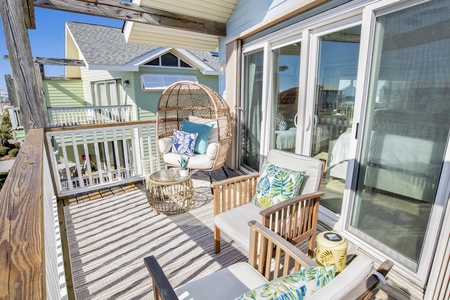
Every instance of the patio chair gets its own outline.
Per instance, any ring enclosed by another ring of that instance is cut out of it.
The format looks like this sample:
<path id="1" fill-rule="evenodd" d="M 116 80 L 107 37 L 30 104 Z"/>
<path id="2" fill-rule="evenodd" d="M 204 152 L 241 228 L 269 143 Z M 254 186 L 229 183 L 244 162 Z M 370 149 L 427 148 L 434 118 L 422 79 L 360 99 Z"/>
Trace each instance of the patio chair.
<path id="1" fill-rule="evenodd" d="M 209 87 L 201 84 L 185 81 L 181 81 L 173 84 L 164 91 L 159 99 L 156 123 L 156 131 L 159 150 L 167 166 L 180 166 L 179 162 L 182 155 L 189 156 L 188 169 L 208 171 L 211 183 L 213 181 L 210 172 L 221 167 L 227 176 L 227 173 L 223 167 L 226 161 L 232 138 L 230 109 L 227 104 L 219 94 Z M 183 142 L 177 145 L 177 141 L 184 141 L 195 140 L 189 143 L 192 147 L 185 147 Z"/>
<path id="2" fill-rule="evenodd" d="M 255 201 L 254 196 L 257 190 L 260 175 L 256 174 L 245 175 L 227 179 L 213 184 L 214 194 L 214 230 L 215 252 L 220 253 L 220 231 L 224 233 L 247 251 L 249 246 L 249 229 L 247 225 L 249 221 L 262 219 L 261 223 L 293 244 L 309 240 L 308 253 L 312 258 L 314 250 L 315 239 L 320 197 L 324 195 L 319 190 L 324 166 L 323 162 L 315 158 L 310 157 L 279 150 L 273 149 L 268 152 L 267 162 L 282 169 L 294 172 L 304 172 L 303 181 L 296 186 L 292 187 L 292 191 L 298 187 L 298 195 L 263 209 Z"/>
<path id="3" fill-rule="evenodd" d="M 168 300 L 183 299 L 191 299 L 200 300 L 204 299 L 227 300 L 237 298 L 245 294 L 254 296 L 258 291 L 271 292 L 273 285 L 277 287 L 277 296 L 288 296 L 297 293 L 306 296 L 302 299 L 314 300 L 361 299 L 368 299 L 376 287 L 386 282 L 385 277 L 393 265 L 391 261 L 386 261 L 373 273 L 373 261 L 366 256 L 358 255 L 338 276 L 334 274 L 334 267 L 315 267 L 315 262 L 291 244 L 259 223 L 253 222 L 250 232 L 250 247 L 248 263 L 238 262 L 228 267 L 173 289 L 168 279 L 154 256 L 145 257 L 144 262 L 152 278 L 154 299 Z M 313 277 L 314 281 L 309 281 L 303 278 L 290 285 L 285 285 L 285 281 L 292 282 L 296 275 L 291 273 L 298 272 L 302 268 L 311 268 L 301 272 L 305 274 L 320 274 Z M 288 290 L 279 289 L 280 283 Z M 292 299 L 288 297 L 284 299 Z"/>

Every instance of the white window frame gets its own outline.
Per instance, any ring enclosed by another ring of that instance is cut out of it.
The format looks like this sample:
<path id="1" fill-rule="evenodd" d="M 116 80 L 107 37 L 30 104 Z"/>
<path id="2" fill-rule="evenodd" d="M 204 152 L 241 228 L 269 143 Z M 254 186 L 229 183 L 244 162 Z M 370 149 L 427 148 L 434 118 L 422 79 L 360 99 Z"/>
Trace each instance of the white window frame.
<path id="1" fill-rule="evenodd" d="M 122 105 L 121 89 L 122 85 L 122 78 L 114 78 L 112 79 L 101 80 L 95 81 L 91 81 L 91 89 L 92 101 L 94 106 L 103 106 Z M 100 99 L 101 94 L 100 90 L 103 84 L 107 99 Z M 114 86 L 114 95 L 111 93 L 111 89 L 106 87 L 111 84 Z M 117 100 L 117 104 L 111 104 L 111 100 L 114 96 L 116 100 Z M 106 101 L 106 103 L 103 102 Z"/>
<path id="2" fill-rule="evenodd" d="M 147 91 L 157 91 L 164 90 L 171 85 L 176 82 L 181 81 L 189 81 L 198 83 L 197 77 L 192 75 L 176 75 L 154 74 L 141 74 L 141 86 L 142 90 Z M 147 81 L 150 80 L 150 82 Z"/>
<path id="3" fill-rule="evenodd" d="M 189 69 L 193 69 L 194 67 L 189 63 L 185 60 L 176 55 L 171 52 L 167 52 L 163 54 L 146 62 L 147 63 L 157 59 L 159 63 L 157 64 L 159 65 L 148 65 L 144 64 L 140 66 L 142 67 L 151 67 L 170 68 Z M 162 55 L 163 57 L 165 55 L 169 53 L 177 57 L 178 61 L 177 66 L 166 66 L 162 65 Z M 189 66 L 187 67 L 181 66 L 181 61 L 182 61 Z"/>

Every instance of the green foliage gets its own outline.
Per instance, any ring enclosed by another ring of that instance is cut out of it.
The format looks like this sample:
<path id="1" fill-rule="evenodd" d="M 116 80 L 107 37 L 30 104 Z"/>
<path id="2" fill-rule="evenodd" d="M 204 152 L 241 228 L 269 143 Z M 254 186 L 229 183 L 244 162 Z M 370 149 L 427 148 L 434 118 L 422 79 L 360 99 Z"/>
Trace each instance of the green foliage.
<path id="1" fill-rule="evenodd" d="M 12 139 L 13 138 L 12 131 L 12 126 L 10 117 L 9 112 L 8 110 L 4 110 L 2 115 L 0 129 L 0 140 L 1 144 L 5 146 L 8 145 L 8 140 Z"/>
<path id="2" fill-rule="evenodd" d="M 187 170 L 187 168 L 190 157 L 188 155 L 187 157 L 181 156 L 180 160 L 178 160 L 179 163 L 182 170 Z"/>
<path id="3" fill-rule="evenodd" d="M 8 153 L 11 149 L 9 147 L 1 146 L 0 147 L 0 156 L 4 156 L 8 154 Z"/>
<path id="4" fill-rule="evenodd" d="M 12 157 L 16 157 L 18 155 L 19 151 L 19 149 L 15 148 L 11 149 L 8 153 L 8 155 Z"/>
<path id="5" fill-rule="evenodd" d="M 3 186 L 9 173 L 10 172 L 0 172 L 0 191 Z"/>

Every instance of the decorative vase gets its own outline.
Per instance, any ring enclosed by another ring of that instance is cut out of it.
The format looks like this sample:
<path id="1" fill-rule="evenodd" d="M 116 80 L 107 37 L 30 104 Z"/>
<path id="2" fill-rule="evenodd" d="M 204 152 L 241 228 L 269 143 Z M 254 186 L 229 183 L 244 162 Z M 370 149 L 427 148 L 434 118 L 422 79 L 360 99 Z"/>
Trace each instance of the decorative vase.
<path id="1" fill-rule="evenodd" d="M 287 124 L 283 119 L 278 125 L 278 129 L 281 131 L 285 131 L 287 128 Z"/>
<path id="2" fill-rule="evenodd" d="M 181 169 L 180 171 L 180 175 L 181 177 L 185 177 L 189 175 L 189 170 L 187 169 Z"/>

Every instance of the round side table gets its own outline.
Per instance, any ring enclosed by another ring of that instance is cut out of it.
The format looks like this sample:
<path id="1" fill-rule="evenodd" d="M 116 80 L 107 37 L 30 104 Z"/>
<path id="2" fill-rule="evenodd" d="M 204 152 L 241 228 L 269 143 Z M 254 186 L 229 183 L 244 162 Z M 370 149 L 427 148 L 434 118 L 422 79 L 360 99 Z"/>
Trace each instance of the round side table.
<path id="1" fill-rule="evenodd" d="M 150 206 L 159 213 L 167 214 L 168 215 L 181 213 L 187 211 L 192 206 L 194 191 L 191 176 L 181 177 L 179 171 L 175 169 L 169 169 L 167 170 L 162 170 L 149 175 L 146 182 L 146 193 Z"/>

